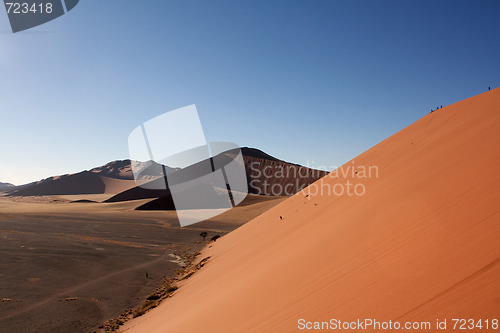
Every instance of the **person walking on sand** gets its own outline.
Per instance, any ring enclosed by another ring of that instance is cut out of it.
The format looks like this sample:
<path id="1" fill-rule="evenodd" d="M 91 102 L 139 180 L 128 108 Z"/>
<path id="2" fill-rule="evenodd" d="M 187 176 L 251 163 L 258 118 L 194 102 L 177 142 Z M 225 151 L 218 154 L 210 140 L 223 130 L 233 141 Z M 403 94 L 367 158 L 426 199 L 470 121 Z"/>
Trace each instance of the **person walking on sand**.
<path id="1" fill-rule="evenodd" d="M 488 88 L 489 92 L 491 89 L 489 86 Z"/>

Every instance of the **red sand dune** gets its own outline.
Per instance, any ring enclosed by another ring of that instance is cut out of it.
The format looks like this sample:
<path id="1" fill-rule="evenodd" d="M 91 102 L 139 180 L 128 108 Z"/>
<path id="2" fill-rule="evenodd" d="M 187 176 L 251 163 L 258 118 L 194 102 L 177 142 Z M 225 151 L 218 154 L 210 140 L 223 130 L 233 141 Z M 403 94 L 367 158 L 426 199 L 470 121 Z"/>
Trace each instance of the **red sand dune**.
<path id="1" fill-rule="evenodd" d="M 346 321 L 369 318 L 381 321 L 430 321 L 434 332 L 436 319 L 448 319 L 448 330 L 453 332 L 451 318 L 500 319 L 500 172 L 500 89 L 496 89 L 433 112 L 379 144 L 345 165 L 378 166 L 379 178 L 363 179 L 347 176 L 354 183 L 362 182 L 367 188 L 364 196 L 309 195 L 306 199 L 304 191 L 299 193 L 221 239 L 203 253 L 202 257 L 211 256 L 209 263 L 179 288 L 173 296 L 151 312 L 128 323 L 124 328 L 127 332 L 298 332 L 298 320 L 315 321 L 328 321 L 333 318 Z M 326 177 L 314 185 L 345 183 L 346 179 Z"/>
<path id="2" fill-rule="evenodd" d="M 288 196 L 292 195 L 327 174 L 327 171 L 317 170 L 283 161 L 265 153 L 259 149 L 243 147 L 241 151 L 244 162 L 247 177 L 248 189 L 248 193 L 257 195 Z M 150 189 L 136 186 L 116 194 L 104 202 L 117 202 L 133 200 L 138 200 L 150 198 L 160 198 L 145 205 L 142 209 L 148 210 L 165 209 L 173 209 L 174 205 L 169 191 L 160 189 Z M 150 184 L 155 183 L 157 188 L 161 188 L 165 184 L 163 178 L 152 181 Z M 227 151 L 219 155 L 233 156 L 233 151 Z"/>
<path id="3" fill-rule="evenodd" d="M 50 177 L 43 180 L 20 186 L 14 187 L 14 191 L 10 191 L 10 196 L 34 196 L 57 195 L 99 194 L 105 193 L 110 194 L 116 194 L 122 192 L 135 186 L 134 177 L 131 168 L 130 160 L 118 160 L 99 167 L 94 168 L 88 171 L 84 171 L 77 173 Z"/>
<path id="4" fill-rule="evenodd" d="M 12 196 L 35 196 L 58 195 L 96 194 L 103 194 L 101 193 L 114 194 L 119 193 L 136 185 L 134 180 L 110 178 L 90 171 L 84 171 L 79 173 L 67 175 L 51 177 L 40 181 L 16 188 L 14 191 L 8 194 Z"/>

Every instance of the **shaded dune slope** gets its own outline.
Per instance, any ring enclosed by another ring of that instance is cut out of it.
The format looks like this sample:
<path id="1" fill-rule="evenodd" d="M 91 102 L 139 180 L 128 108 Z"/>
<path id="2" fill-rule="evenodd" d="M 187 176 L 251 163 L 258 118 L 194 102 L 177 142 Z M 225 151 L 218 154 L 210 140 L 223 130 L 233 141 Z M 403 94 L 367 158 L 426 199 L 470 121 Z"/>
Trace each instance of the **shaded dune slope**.
<path id="1" fill-rule="evenodd" d="M 248 191 L 250 194 L 282 196 L 283 195 L 291 195 L 304 188 L 328 173 L 324 171 L 316 170 L 283 161 L 269 155 L 257 149 L 245 147 L 241 149 L 247 177 Z M 119 202 L 124 201 L 146 199 L 150 198 L 154 200 L 140 209 L 173 209 L 172 199 L 169 190 L 143 188 L 138 186 L 119 193 L 104 202 Z M 157 183 L 157 188 L 165 186 L 165 180 L 163 178 L 152 181 L 150 184 Z M 230 156 L 231 152 L 226 155 Z"/>
<path id="2" fill-rule="evenodd" d="M 33 196 L 56 195 L 98 194 L 106 193 L 113 194 L 119 193 L 134 186 L 135 184 L 133 174 L 130 165 L 130 160 L 118 160 L 90 170 L 77 173 L 50 177 L 46 179 L 17 187 L 8 195 L 17 196 Z"/>
<path id="3" fill-rule="evenodd" d="M 12 196 L 34 196 L 57 195 L 95 194 L 101 194 L 105 193 L 114 194 L 125 190 L 135 185 L 133 180 L 116 179 L 107 177 L 88 171 L 85 171 L 75 174 L 54 177 L 34 183 L 29 186 L 25 186 L 8 194 Z"/>
<path id="4" fill-rule="evenodd" d="M 500 89 L 496 89 L 435 111 L 365 152 L 354 160 L 356 165 L 376 165 L 379 176 L 361 180 L 347 174 L 347 180 L 363 183 L 366 188 L 365 196 L 308 195 L 316 185 L 324 188 L 346 182 L 344 178 L 325 177 L 303 192 L 297 194 L 219 240 L 202 254 L 212 258 L 201 270 L 183 284 L 174 296 L 149 313 L 128 323 L 124 329 L 129 332 L 296 332 L 299 318 L 311 321 L 327 321 L 334 318 L 344 321 L 371 318 L 381 321 L 429 321 L 434 324 L 437 319 L 463 318 L 485 319 L 498 318 L 500 303 L 500 176 L 497 170 L 500 163 Z"/>
<path id="5" fill-rule="evenodd" d="M 5 191 L 15 189 L 13 188 L 17 187 L 12 184 L 8 183 L 4 183 L 0 182 L 0 191 Z"/>
<path id="6" fill-rule="evenodd" d="M 101 177 L 97 174 L 88 171 L 84 171 L 76 174 L 54 177 L 41 181 L 29 186 L 22 188 L 11 193 L 14 196 L 30 196 L 53 195 L 85 194 L 96 194 L 105 193 L 105 185 Z"/>

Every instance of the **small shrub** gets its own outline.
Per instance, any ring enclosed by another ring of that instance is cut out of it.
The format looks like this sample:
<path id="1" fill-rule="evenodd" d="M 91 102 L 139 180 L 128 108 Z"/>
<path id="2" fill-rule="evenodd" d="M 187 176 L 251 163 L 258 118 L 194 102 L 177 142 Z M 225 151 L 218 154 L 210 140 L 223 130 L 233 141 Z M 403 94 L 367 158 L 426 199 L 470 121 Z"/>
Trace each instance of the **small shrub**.
<path id="1" fill-rule="evenodd" d="M 146 298 L 148 300 L 156 300 L 160 299 L 161 296 L 157 294 L 153 294 Z"/>

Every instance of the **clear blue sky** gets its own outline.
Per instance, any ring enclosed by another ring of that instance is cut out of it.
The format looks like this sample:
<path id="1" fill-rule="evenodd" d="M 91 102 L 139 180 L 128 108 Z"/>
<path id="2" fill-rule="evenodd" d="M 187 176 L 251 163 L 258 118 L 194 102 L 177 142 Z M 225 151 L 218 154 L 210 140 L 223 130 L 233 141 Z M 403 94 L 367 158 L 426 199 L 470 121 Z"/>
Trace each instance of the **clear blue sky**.
<path id="1" fill-rule="evenodd" d="M 25 32 L 11 34 L 5 10 L 0 10 L 0 181 L 20 184 L 50 176 L 89 169 L 112 160 L 128 158 L 127 137 L 135 127 L 156 115 L 196 103 L 208 141 L 228 141 L 261 149 L 279 158 L 301 164 L 338 166 L 420 118 L 437 106 L 450 104 L 500 85 L 500 1 L 247 1 L 83 0 L 71 12 L 47 24 Z"/>

